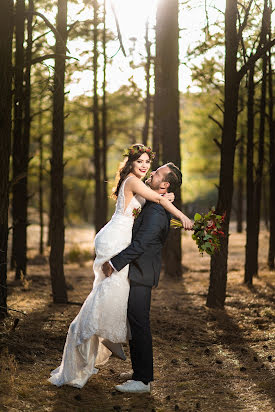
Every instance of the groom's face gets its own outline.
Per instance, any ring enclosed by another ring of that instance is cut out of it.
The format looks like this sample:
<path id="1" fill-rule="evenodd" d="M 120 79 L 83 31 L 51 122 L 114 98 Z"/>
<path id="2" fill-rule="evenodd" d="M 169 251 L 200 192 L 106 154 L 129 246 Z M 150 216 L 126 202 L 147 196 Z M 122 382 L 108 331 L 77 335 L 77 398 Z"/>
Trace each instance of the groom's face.
<path id="1" fill-rule="evenodd" d="M 164 165 L 164 166 L 159 167 L 156 171 L 152 171 L 149 178 L 147 179 L 146 184 L 148 184 L 152 190 L 158 191 L 165 194 L 169 186 L 169 182 L 165 182 L 165 178 L 170 171 L 169 167 Z"/>

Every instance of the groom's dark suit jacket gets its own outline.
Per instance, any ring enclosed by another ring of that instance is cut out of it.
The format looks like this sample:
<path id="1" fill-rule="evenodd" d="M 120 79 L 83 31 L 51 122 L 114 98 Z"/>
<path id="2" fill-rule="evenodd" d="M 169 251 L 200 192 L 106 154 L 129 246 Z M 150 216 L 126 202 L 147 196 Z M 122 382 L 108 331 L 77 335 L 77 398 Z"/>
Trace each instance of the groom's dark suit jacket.
<path id="1" fill-rule="evenodd" d="M 170 221 L 170 214 L 160 205 L 156 203 L 147 201 L 140 214 L 136 219 L 133 227 L 132 240 L 131 244 L 117 255 L 111 259 L 111 263 L 118 272 L 130 263 L 129 272 L 129 278 L 137 283 L 148 286 L 157 286 L 159 279 L 161 267 L 161 251 L 167 237 L 169 231 Z"/>

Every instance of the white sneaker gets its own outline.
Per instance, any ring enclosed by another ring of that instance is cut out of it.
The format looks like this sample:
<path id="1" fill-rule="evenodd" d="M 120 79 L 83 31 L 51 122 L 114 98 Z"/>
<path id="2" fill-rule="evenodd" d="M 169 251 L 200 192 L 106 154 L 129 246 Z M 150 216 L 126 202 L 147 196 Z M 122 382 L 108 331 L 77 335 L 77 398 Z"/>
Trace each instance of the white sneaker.
<path id="1" fill-rule="evenodd" d="M 116 385 L 115 388 L 116 390 L 121 392 L 136 393 L 150 393 L 151 388 L 149 382 L 147 385 L 142 382 L 142 381 L 129 380 L 124 383 L 120 385 Z"/>
<path id="2" fill-rule="evenodd" d="M 118 376 L 122 379 L 127 380 L 131 380 L 131 379 L 133 375 L 133 371 L 126 371 L 128 372 L 123 372 Z"/>

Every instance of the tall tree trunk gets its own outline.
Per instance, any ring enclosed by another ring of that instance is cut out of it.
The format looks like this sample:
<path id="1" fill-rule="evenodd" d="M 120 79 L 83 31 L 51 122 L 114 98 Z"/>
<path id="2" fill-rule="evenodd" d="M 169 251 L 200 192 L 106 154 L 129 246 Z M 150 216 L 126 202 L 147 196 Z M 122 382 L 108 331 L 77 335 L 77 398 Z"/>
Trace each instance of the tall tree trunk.
<path id="1" fill-rule="evenodd" d="M 108 207 L 108 192 L 107 169 L 107 115 L 106 92 L 106 69 L 107 65 L 106 44 L 106 0 L 104 0 L 104 4 L 103 23 L 104 24 L 103 31 L 103 81 L 102 88 L 103 92 L 102 103 L 102 180 L 103 178 L 102 185 L 102 199 L 101 201 L 102 225 L 105 225 L 107 221 Z"/>
<path id="2" fill-rule="evenodd" d="M 268 189 L 268 184 L 267 180 L 264 175 L 263 178 L 262 182 L 263 200 L 263 215 L 264 219 L 265 227 L 268 232 L 269 229 L 269 208 Z"/>
<path id="3" fill-rule="evenodd" d="M 178 38 L 179 34 L 178 25 L 178 0 L 160 0 L 158 4 L 156 26 L 156 46 L 155 79 L 156 86 L 155 95 L 155 107 L 154 132 L 161 149 L 159 155 L 163 163 L 173 161 L 179 168 L 181 164 L 179 134 L 179 102 L 178 79 Z M 171 231 L 164 252 L 165 275 L 176 279 L 180 278 L 182 273 L 181 260 L 181 231 Z M 181 209 L 181 191 L 177 190 L 175 205 Z"/>
<path id="4" fill-rule="evenodd" d="M 269 242 L 268 261 L 268 265 L 270 270 L 275 270 L 275 206 L 274 208 L 275 202 L 275 122 L 273 110 L 274 103 L 273 102 L 273 81 L 272 64 L 271 60 L 272 58 L 272 54 L 269 50 L 268 61 L 269 75 L 268 80 L 269 102 L 269 114 L 268 118 L 269 132 L 269 219 L 270 225 Z M 271 23 L 269 29 L 269 40 L 271 40 Z M 271 0 L 270 1 L 270 12 L 272 9 L 272 4 Z"/>
<path id="5" fill-rule="evenodd" d="M 38 183 L 39 191 L 39 218 L 40 232 L 39 251 L 40 255 L 44 255 L 44 244 L 43 240 L 44 236 L 44 221 L 43 194 L 43 144 L 42 121 L 42 97 L 40 97 L 39 108 L 39 115 L 38 126 L 39 130 L 38 131 L 39 135 L 38 139 L 39 149 L 39 175 L 38 179 L 39 179 Z"/>
<path id="6" fill-rule="evenodd" d="M 145 121 L 142 133 L 142 141 L 145 146 L 149 145 L 148 144 L 149 130 L 150 121 L 151 107 L 150 82 L 150 78 L 151 58 L 151 44 L 149 40 L 149 20 L 147 19 L 146 23 L 145 44 L 146 51 L 147 57 L 145 68 L 146 91 L 145 108 Z"/>
<path id="7" fill-rule="evenodd" d="M 9 195 L 9 167 L 11 147 L 11 126 L 12 78 L 12 47 L 13 25 L 13 0 L 3 0 L 1 5 L 0 22 L 0 88 L 1 92 L 0 99 L 0 185 L 0 319 L 4 318 L 7 313 L 7 258 L 8 236 L 8 217 Z"/>
<path id="8" fill-rule="evenodd" d="M 247 136 L 246 159 L 246 230 L 246 249 L 244 282 L 248 284 L 252 284 L 253 274 L 253 263 L 254 244 L 253 240 L 255 237 L 255 226 L 254 221 L 255 217 L 254 208 L 254 165 L 253 161 L 254 155 L 254 96 L 255 92 L 254 77 L 254 72 L 255 68 L 253 64 L 249 72 L 248 87 L 247 114 Z"/>
<path id="9" fill-rule="evenodd" d="M 161 163 L 161 102 L 161 98 L 160 94 L 161 86 L 161 74 L 159 61 L 160 59 L 159 52 L 160 54 L 160 49 L 159 45 L 160 37 L 159 33 L 160 29 L 159 27 L 161 22 L 158 23 L 159 18 L 157 13 L 156 34 L 156 55 L 154 61 L 154 84 L 155 92 L 153 98 L 153 130 L 152 143 L 153 149 L 156 155 L 152 163 L 152 170 L 156 170 Z"/>
<path id="10" fill-rule="evenodd" d="M 64 247 L 64 205 L 63 182 L 64 167 L 63 160 L 64 132 L 64 93 L 65 71 L 65 63 L 67 32 L 67 0 L 58 0 L 57 25 L 57 30 L 63 39 L 56 38 L 55 54 L 56 52 L 54 80 L 53 105 L 53 120 L 52 143 L 51 176 L 51 215 L 50 220 L 51 226 L 50 230 L 51 234 L 50 266 L 53 300 L 56 303 L 67 303 L 67 297 L 66 284 L 65 280 L 63 263 Z"/>
<path id="11" fill-rule="evenodd" d="M 103 226 L 102 222 L 101 203 L 102 198 L 101 193 L 102 189 L 101 184 L 102 180 L 101 157 L 100 138 L 99 119 L 98 94 L 98 82 L 97 78 L 98 72 L 98 26 L 98 0 L 93 0 L 94 19 L 93 40 L 94 45 L 93 50 L 93 73 L 94 77 L 93 82 L 93 128 L 94 150 L 94 160 L 95 178 L 94 213 L 94 219 L 95 229 L 97 233 Z"/>
<path id="12" fill-rule="evenodd" d="M 27 174 L 28 150 L 25 146 L 23 130 L 24 91 L 23 89 L 24 57 L 24 49 L 23 45 L 24 41 L 25 17 L 25 0 L 16 0 L 16 7 L 15 19 L 16 41 L 15 65 L 14 82 L 14 120 L 13 143 L 13 181 L 14 179 L 12 202 L 13 229 L 12 250 L 12 266 L 15 266 L 16 273 L 15 274 L 16 279 L 26 275 L 26 259 L 27 247 L 26 242 L 27 212 L 26 208 L 27 200 Z"/>
<path id="13" fill-rule="evenodd" d="M 233 186 L 234 161 L 236 138 L 238 107 L 238 101 L 239 81 L 236 67 L 237 61 L 238 39 L 236 26 L 238 13 L 237 8 L 237 0 L 227 0 L 225 14 L 225 45 L 226 49 L 225 62 L 225 87 L 224 110 L 223 128 L 221 148 L 220 175 L 217 206 L 216 211 L 220 214 L 226 213 L 224 228 L 225 237 L 221 239 L 221 246 L 220 251 L 214 254 L 211 258 L 210 282 L 207 300 L 207 306 L 212 307 L 223 307 L 226 295 L 227 273 L 228 243 L 228 238 L 229 224 L 232 204 Z"/>
<path id="14" fill-rule="evenodd" d="M 237 210 L 236 214 L 237 220 L 237 231 L 238 233 L 242 233 L 243 229 L 243 203 L 244 181 L 244 142 L 245 138 L 244 133 L 244 127 L 243 123 L 241 123 L 240 128 L 240 138 L 238 148 L 238 164 L 239 172 L 237 182 Z M 240 99 L 240 103 L 241 107 L 240 110 L 243 110 L 244 106 L 243 100 L 243 96 L 241 94 Z"/>
<path id="15" fill-rule="evenodd" d="M 23 105 L 24 111 L 23 127 L 24 161 L 24 170 L 26 175 L 22 181 L 22 185 L 24 185 L 24 198 L 22 199 L 21 206 L 24 211 L 25 221 L 25 225 L 21 228 L 25 231 L 22 233 L 26 247 L 25 252 L 27 255 L 27 237 L 28 215 L 28 177 L 29 155 L 30 137 L 31 117 L 30 113 L 31 109 L 31 67 L 32 53 L 33 17 L 32 13 L 34 9 L 34 5 L 32 0 L 29 0 L 29 12 L 27 20 L 27 38 L 26 59 L 25 64 L 26 64 L 24 80 L 24 101 Z M 27 265 L 27 256 L 25 255 L 25 260 Z"/>
<path id="16" fill-rule="evenodd" d="M 261 89 L 260 112 L 260 126 L 259 131 L 258 154 L 258 162 L 256 170 L 255 195 L 255 219 L 254 226 L 255 224 L 254 252 L 253 256 L 252 265 L 253 274 L 258 275 L 258 256 L 259 238 L 260 226 L 261 214 L 262 186 L 263 178 L 264 156 L 265 123 L 266 115 L 266 107 L 267 63 L 267 53 L 264 53 L 262 60 L 262 78 Z M 263 16 L 262 33 L 262 44 L 265 45 L 266 41 L 268 26 L 266 26 L 267 22 L 264 20 L 267 16 L 267 0 L 265 0 Z"/>
<path id="17" fill-rule="evenodd" d="M 242 233 L 243 229 L 243 191 L 244 187 L 243 176 L 244 151 L 244 135 L 243 130 L 240 138 L 238 154 L 239 168 L 239 174 L 237 184 L 237 231 L 238 233 Z"/>
<path id="18" fill-rule="evenodd" d="M 224 224 L 225 237 L 221 239 L 221 250 L 211 257 L 210 284 L 207 299 L 207 305 L 210 307 L 223 307 L 226 294 L 227 272 L 228 246 L 228 234 L 231 210 L 232 206 L 234 162 L 236 139 L 236 134 L 238 110 L 238 95 L 240 82 L 245 74 L 256 62 L 263 54 L 275 44 L 275 39 L 263 46 L 262 35 L 256 52 L 249 57 L 244 65 L 243 65 L 238 72 L 236 68 L 238 47 L 242 34 L 243 29 L 246 21 L 244 21 L 240 27 L 238 33 L 236 27 L 238 12 L 237 8 L 238 0 L 226 0 L 225 21 L 225 46 L 226 50 L 225 63 L 225 84 L 224 117 L 221 150 L 220 177 L 217 210 L 219 214 L 226 213 L 226 218 Z M 248 15 L 252 2 L 250 2 L 247 11 Z"/>
<path id="19" fill-rule="evenodd" d="M 49 213 L 48 220 L 48 226 L 47 224 L 48 228 L 47 242 L 47 246 L 50 246 L 51 244 L 51 226 L 50 219 L 50 215 Z"/>

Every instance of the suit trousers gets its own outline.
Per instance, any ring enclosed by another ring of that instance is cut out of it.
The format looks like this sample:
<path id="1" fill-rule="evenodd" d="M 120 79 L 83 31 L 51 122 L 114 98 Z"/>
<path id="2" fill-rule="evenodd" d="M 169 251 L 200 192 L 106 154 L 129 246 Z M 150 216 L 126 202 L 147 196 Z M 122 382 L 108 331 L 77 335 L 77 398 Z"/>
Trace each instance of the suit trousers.
<path id="1" fill-rule="evenodd" d="M 141 381 L 146 384 L 153 381 L 153 360 L 152 339 L 150 325 L 151 287 L 140 284 L 130 280 L 130 290 L 128 304 L 128 320 L 130 325 L 132 338 L 129 342 L 132 366 L 133 370 L 133 380 Z"/>

